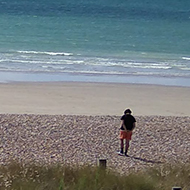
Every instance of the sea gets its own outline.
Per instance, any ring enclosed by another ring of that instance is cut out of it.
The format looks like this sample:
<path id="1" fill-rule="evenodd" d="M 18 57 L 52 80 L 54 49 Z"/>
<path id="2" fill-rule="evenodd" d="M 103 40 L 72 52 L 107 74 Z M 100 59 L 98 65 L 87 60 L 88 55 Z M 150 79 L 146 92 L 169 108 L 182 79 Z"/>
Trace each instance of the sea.
<path id="1" fill-rule="evenodd" d="M 0 0 L 0 82 L 4 83 L 11 82 L 49 82 L 53 81 L 90 82 L 119 83 L 146 84 L 151 84 L 181 86 L 190 87 L 190 0 L 85 0 Z"/>

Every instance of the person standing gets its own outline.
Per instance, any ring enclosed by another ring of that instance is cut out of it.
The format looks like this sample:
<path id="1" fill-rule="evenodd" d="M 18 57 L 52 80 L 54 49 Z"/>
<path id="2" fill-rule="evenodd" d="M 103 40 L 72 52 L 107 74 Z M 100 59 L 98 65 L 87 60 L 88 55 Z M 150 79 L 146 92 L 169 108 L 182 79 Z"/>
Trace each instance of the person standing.
<path id="1" fill-rule="evenodd" d="M 121 143 L 120 145 L 121 149 L 119 153 L 117 154 L 121 155 L 125 154 L 125 156 L 129 156 L 127 154 L 129 147 L 129 143 L 131 139 L 132 135 L 132 132 L 136 126 L 136 119 L 131 115 L 132 111 L 130 109 L 126 109 L 124 112 L 124 114 L 121 118 L 121 122 L 120 135 L 120 143 Z M 125 142 L 125 153 L 124 150 L 124 140 Z"/>

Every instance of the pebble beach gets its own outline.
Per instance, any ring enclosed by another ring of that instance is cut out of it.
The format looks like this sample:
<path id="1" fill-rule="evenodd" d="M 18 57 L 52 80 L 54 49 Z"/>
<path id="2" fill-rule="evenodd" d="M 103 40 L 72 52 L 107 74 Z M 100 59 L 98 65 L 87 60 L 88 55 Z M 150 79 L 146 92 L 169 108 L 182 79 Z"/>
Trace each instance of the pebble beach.
<path id="1" fill-rule="evenodd" d="M 190 161 L 190 117 L 158 116 L 136 116 L 137 126 L 133 135 L 129 152 L 130 157 L 120 156 L 116 153 L 119 149 L 119 132 L 120 116 L 94 116 L 60 115 L 44 115 L 22 114 L 0 114 L 0 136 L 1 140 L 0 149 L 0 164 L 6 164 L 13 160 L 18 162 L 25 163 L 50 164 L 66 164 L 74 166 L 89 165 L 96 166 L 99 159 L 107 159 L 107 168 L 120 173 L 126 173 L 132 171 L 137 171 L 160 164 L 175 163 L 186 163 Z"/>

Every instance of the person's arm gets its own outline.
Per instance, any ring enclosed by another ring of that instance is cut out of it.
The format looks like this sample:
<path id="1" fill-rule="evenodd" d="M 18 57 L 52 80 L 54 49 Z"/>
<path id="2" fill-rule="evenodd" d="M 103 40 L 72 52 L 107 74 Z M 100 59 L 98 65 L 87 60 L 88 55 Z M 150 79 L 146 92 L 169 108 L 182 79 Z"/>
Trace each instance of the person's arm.
<path id="1" fill-rule="evenodd" d="M 124 130 L 127 131 L 127 129 L 124 123 L 124 120 L 121 121 L 121 126 L 123 126 Z"/>
<path id="2" fill-rule="evenodd" d="M 136 122 L 134 122 L 133 125 L 132 132 L 136 126 Z"/>

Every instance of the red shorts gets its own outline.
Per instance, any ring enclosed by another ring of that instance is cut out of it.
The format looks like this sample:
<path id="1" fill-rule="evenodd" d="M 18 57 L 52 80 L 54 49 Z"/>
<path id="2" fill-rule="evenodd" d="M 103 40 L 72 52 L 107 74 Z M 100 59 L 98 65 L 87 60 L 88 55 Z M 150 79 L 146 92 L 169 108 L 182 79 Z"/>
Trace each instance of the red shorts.
<path id="1" fill-rule="evenodd" d="M 120 134 L 119 138 L 122 139 L 132 140 L 131 139 L 132 135 L 132 131 L 128 131 L 120 130 Z"/>

